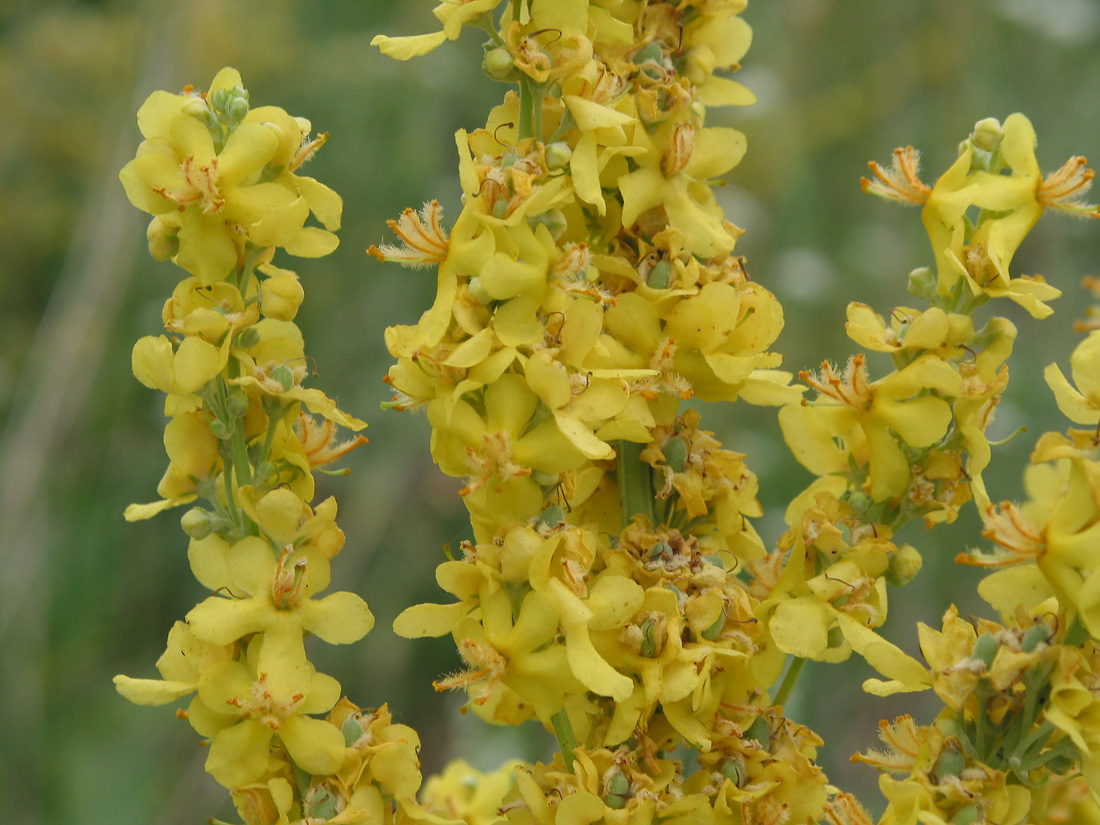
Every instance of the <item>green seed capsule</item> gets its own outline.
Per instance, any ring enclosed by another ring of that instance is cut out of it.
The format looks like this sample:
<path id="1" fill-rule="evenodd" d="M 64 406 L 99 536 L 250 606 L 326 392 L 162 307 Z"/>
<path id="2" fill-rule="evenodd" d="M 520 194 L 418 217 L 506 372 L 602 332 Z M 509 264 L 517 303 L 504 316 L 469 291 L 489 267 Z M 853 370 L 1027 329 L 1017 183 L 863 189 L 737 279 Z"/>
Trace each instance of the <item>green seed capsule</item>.
<path id="1" fill-rule="evenodd" d="M 745 731 L 744 736 L 745 740 L 752 740 L 757 742 L 766 749 L 770 749 L 771 739 L 771 729 L 769 721 L 765 715 L 759 715 L 754 721 L 750 727 Z"/>
<path id="2" fill-rule="evenodd" d="M 966 764 L 965 755 L 961 752 L 950 748 L 943 751 L 935 764 L 934 773 L 937 780 L 942 780 L 943 778 L 951 776 L 956 777 L 960 776 L 965 768 Z"/>
<path id="3" fill-rule="evenodd" d="M 490 77 L 496 80 L 508 80 L 513 73 L 515 66 L 512 56 L 506 48 L 500 47 L 487 51 L 483 60 L 483 71 Z"/>
<path id="4" fill-rule="evenodd" d="M 681 436 L 673 436 L 662 448 L 662 452 L 665 457 L 665 463 L 672 469 L 674 473 L 681 473 L 685 471 L 689 455 L 689 448 L 687 440 Z"/>
<path id="5" fill-rule="evenodd" d="M 640 627 L 643 635 L 643 639 L 639 652 L 641 656 L 648 658 L 656 658 L 659 652 L 656 636 L 656 623 L 653 618 L 649 618 L 644 621 Z"/>
<path id="6" fill-rule="evenodd" d="M 540 514 L 536 522 L 536 529 L 543 528 L 555 529 L 559 526 L 564 523 L 564 512 L 562 507 L 556 504 L 552 504 L 544 509 Z"/>
<path id="7" fill-rule="evenodd" d="M 617 810 L 624 808 L 627 802 L 632 797 L 630 780 L 625 775 L 620 772 L 616 772 L 611 778 L 607 786 L 607 790 L 604 799 L 605 805 L 610 808 Z"/>
<path id="8" fill-rule="evenodd" d="M 294 378 L 293 371 L 285 365 L 281 365 L 272 369 L 271 377 L 277 382 L 284 392 L 290 391 L 294 385 Z"/>
<path id="9" fill-rule="evenodd" d="M 702 638 L 711 641 L 715 641 L 719 636 L 724 627 L 725 619 L 724 611 L 714 623 L 701 634 Z"/>
<path id="10" fill-rule="evenodd" d="M 1036 624 L 1027 630 L 1021 642 L 1022 649 L 1026 652 L 1033 652 L 1041 643 L 1045 643 L 1048 639 L 1049 631 L 1041 624 Z"/>
<path id="11" fill-rule="evenodd" d="M 979 821 L 980 811 L 976 804 L 970 803 L 957 811 L 949 821 L 951 825 L 972 825 Z"/>
<path id="12" fill-rule="evenodd" d="M 992 636 L 984 633 L 975 643 L 972 654 L 973 658 L 983 662 L 987 670 L 991 667 L 997 652 L 1000 647 L 1000 643 Z"/>
<path id="13" fill-rule="evenodd" d="M 671 283 L 672 273 L 672 265 L 666 260 L 660 260 L 653 268 L 650 272 L 647 278 L 647 284 L 650 288 L 657 289 L 668 289 Z"/>
<path id="14" fill-rule="evenodd" d="M 743 788 L 746 778 L 744 765 L 737 759 L 731 757 L 724 761 L 719 771 L 721 775 L 729 779 L 739 788 Z"/>
<path id="15" fill-rule="evenodd" d="M 350 747 L 363 736 L 364 730 L 360 721 L 355 716 L 351 716 L 343 722 L 342 729 L 346 747 Z"/>
<path id="16" fill-rule="evenodd" d="M 254 347 L 260 343 L 261 337 L 259 331 L 254 327 L 247 327 L 236 336 L 236 346 L 248 349 Z"/>

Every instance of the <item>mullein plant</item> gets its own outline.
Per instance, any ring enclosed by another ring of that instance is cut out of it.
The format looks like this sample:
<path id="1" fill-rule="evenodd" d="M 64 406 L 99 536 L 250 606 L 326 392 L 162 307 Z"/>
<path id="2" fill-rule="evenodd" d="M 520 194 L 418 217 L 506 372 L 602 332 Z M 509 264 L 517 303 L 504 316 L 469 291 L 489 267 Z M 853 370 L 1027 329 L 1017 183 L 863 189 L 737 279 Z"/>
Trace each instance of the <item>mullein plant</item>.
<path id="1" fill-rule="evenodd" d="M 230 791 L 245 823 L 384 822 L 557 825 L 628 822 L 869 825 L 867 809 L 831 785 L 814 759 L 822 739 L 783 712 L 804 661 L 840 662 L 858 654 L 881 674 L 863 685 L 872 694 L 934 690 L 944 709 L 928 726 L 905 716 L 879 726 L 883 747 L 855 757 L 881 770 L 886 824 L 1100 822 L 1100 579 L 1096 549 L 1100 534 L 1100 335 L 1093 312 L 1066 375 L 1054 364 L 1045 375 L 1063 413 L 1082 428 L 1042 435 L 1026 473 L 1027 503 L 992 503 L 982 480 L 993 453 L 986 432 L 1005 388 L 1016 329 L 1007 318 L 981 316 L 982 305 L 1006 297 L 1041 319 L 1060 292 L 1041 278 L 1012 274 L 1014 252 L 1046 208 L 1096 217 L 1081 199 L 1093 175 L 1080 157 L 1042 176 L 1032 126 L 1022 115 L 980 121 L 961 145 L 958 159 L 931 187 L 921 179 L 917 151 L 898 148 L 890 165 L 872 164 L 865 191 L 921 208 L 934 265 L 909 274 L 910 307 L 848 306 L 848 336 L 892 368 L 874 378 L 866 354 L 795 376 L 778 370 L 782 306 L 733 253 L 739 234 L 713 198 L 713 182 L 736 166 L 746 147 L 739 131 L 704 124 L 708 107 L 752 104 L 753 94 L 730 77 L 752 41 L 742 0 L 471 0 L 439 4 L 437 32 L 373 41 L 394 59 L 416 58 L 473 27 L 487 32 L 484 71 L 513 86 L 480 129 L 456 134 L 463 205 L 449 229 L 435 200 L 389 223 L 402 243 L 370 248 L 377 259 L 437 270 L 437 298 L 416 324 L 386 330 L 394 409 L 424 409 L 432 427 L 431 454 L 444 472 L 460 479 L 473 534 L 435 570 L 448 601 L 407 608 L 394 625 L 402 637 L 453 636 L 463 667 L 435 685 L 465 691 L 470 711 L 497 725 L 537 720 L 558 738 L 554 759 L 481 773 L 459 759 L 421 787 L 416 734 L 381 710 L 359 710 L 305 658 L 303 636 L 351 643 L 371 629 L 371 615 L 357 595 L 321 593 L 342 540 L 332 499 L 312 507 L 313 470 L 362 442 L 338 442 L 334 428 L 363 426 L 303 382 L 310 367 L 293 316 L 303 294 L 295 274 L 272 265 L 274 251 L 317 257 L 333 249 L 341 202 L 327 187 L 296 172 L 325 139 L 274 106 L 251 109 L 236 72 L 223 70 L 204 95 L 155 93 L 138 114 L 145 143 L 121 176 L 132 203 L 151 214 L 150 250 L 189 272 L 164 307 L 166 335 L 137 342 L 133 370 L 142 383 L 166 393 L 168 466 L 157 503 L 131 507 L 130 519 L 203 500 L 183 517 L 192 569 L 211 594 L 172 629 L 158 679 L 117 678 L 120 692 L 140 704 L 164 704 L 195 693 L 184 715 L 209 745 L 207 770 Z M 909 521 L 950 522 L 973 501 L 991 545 L 959 554 L 958 561 L 995 568 L 979 589 L 999 618 L 965 620 L 949 609 L 939 630 L 919 625 L 923 664 L 881 636 L 889 591 L 919 574 L 920 551 L 893 538 Z M 775 405 L 785 441 L 816 478 L 787 508 L 788 530 L 773 547 L 756 535 L 757 481 L 743 455 L 723 448 L 687 400 Z"/>
<path id="2" fill-rule="evenodd" d="M 375 622 L 363 598 L 347 591 L 322 595 L 331 582 L 330 563 L 344 545 L 333 497 L 314 505 L 315 473 L 367 441 L 361 434 L 342 441 L 337 428 L 359 431 L 366 424 L 342 411 L 320 389 L 303 387 L 313 368 L 294 318 L 305 294 L 296 274 L 273 263 L 276 250 L 300 257 L 322 257 L 336 248 L 343 201 L 330 188 L 299 171 L 328 138 L 324 133 L 310 138 L 311 124 L 274 106 L 252 107 L 237 71 L 224 68 L 203 94 L 188 86 L 181 94 L 154 92 L 137 113 L 144 141 L 119 176 L 132 204 L 153 215 L 148 229 L 149 249 L 156 260 L 169 259 L 183 271 L 162 312 L 166 335 L 142 337 L 133 348 L 132 365 L 138 381 L 165 394 L 167 469 L 157 489 L 160 501 L 128 507 L 127 520 L 145 519 L 171 507 L 191 505 L 182 519 L 191 571 L 209 595 L 171 628 L 165 652 L 156 663 L 162 679 L 115 677 L 118 692 L 139 705 L 162 705 L 192 695 L 188 709 L 179 711 L 208 745 L 206 770 L 229 791 L 242 818 L 249 823 L 392 821 L 395 810 L 412 805 L 421 781 L 415 732 L 394 722 L 385 707 L 364 712 L 344 697 L 337 679 L 317 671 L 307 658 L 303 639 L 311 634 L 335 645 L 362 639 Z"/>

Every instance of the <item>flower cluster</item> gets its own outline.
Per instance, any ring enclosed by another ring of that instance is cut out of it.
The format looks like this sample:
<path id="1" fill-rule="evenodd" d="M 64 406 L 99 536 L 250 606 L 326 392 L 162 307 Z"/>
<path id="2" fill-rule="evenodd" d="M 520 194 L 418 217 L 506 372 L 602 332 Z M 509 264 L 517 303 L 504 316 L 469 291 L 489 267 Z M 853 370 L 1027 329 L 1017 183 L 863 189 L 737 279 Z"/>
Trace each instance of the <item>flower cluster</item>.
<path id="1" fill-rule="evenodd" d="M 734 129 L 705 125 L 708 106 L 752 103 L 752 95 L 727 76 L 750 43 L 741 2 L 553 3 L 508 3 L 495 21 L 496 2 L 439 5 L 440 33 L 374 40 L 386 54 L 406 60 L 438 46 L 468 25 L 487 31 L 485 73 L 518 86 L 475 132 L 457 134 L 463 207 L 449 232 L 435 200 L 389 223 L 403 243 L 370 247 L 375 258 L 414 267 L 437 266 L 437 299 L 416 325 L 387 329 L 395 409 L 425 408 L 433 430 L 431 452 L 444 473 L 461 478 L 474 535 L 435 575 L 454 602 L 410 607 L 394 624 L 404 637 L 453 635 L 465 668 L 436 682 L 437 689 L 466 689 L 474 712 L 499 725 L 537 718 L 557 735 L 563 753 L 550 765 L 510 766 L 491 776 L 453 772 L 500 801 L 500 815 L 518 823 L 653 820 L 870 823 L 859 803 L 827 786 L 813 759 L 817 736 L 785 719 L 781 707 L 803 659 L 838 662 L 856 652 L 888 678 L 865 685 L 874 694 L 942 687 L 945 672 L 972 674 L 970 703 L 948 703 L 936 727 L 901 721 L 886 729 L 893 755 L 865 760 L 911 778 L 885 781 L 889 821 L 1018 822 L 1030 805 L 1030 788 L 1090 765 L 1092 746 L 1078 726 L 1048 720 L 1040 699 L 1059 678 L 1091 685 L 1092 646 L 1076 630 L 1098 603 L 1080 557 L 1097 519 L 1095 473 L 1073 463 L 1067 444 L 1048 444 L 1042 460 L 1063 460 L 1034 485 L 1048 491 L 1078 485 L 1042 511 L 1067 537 L 1058 556 L 1076 575 L 1000 585 L 1009 625 L 982 628 L 998 647 L 1028 659 L 967 669 L 927 644 L 928 668 L 878 635 L 887 614 L 887 589 L 916 577 L 922 556 L 894 538 L 908 521 L 951 522 L 971 499 L 996 520 L 982 477 L 993 453 L 986 433 L 1005 387 L 1016 328 L 1003 316 L 978 321 L 977 309 L 1005 296 L 1041 318 L 1059 292 L 1040 278 L 1011 275 L 1014 252 L 1046 208 L 1096 216 L 1080 198 L 1093 176 L 1079 157 L 1045 178 L 1039 172 L 1032 124 L 1020 114 L 978 122 L 953 164 L 931 187 L 920 180 L 918 152 L 899 148 L 889 169 L 873 163 L 866 191 L 921 207 L 936 267 L 912 272 L 909 291 L 926 308 L 849 306 L 847 333 L 867 351 L 890 354 L 892 371 L 873 379 L 868 354 L 798 376 L 808 387 L 793 386 L 769 348 L 782 328 L 782 308 L 732 253 L 740 230 L 724 219 L 707 183 L 736 166 L 745 146 Z M 687 399 L 777 404 L 784 439 L 816 479 L 787 509 L 788 532 L 768 549 L 747 520 L 761 514 L 752 470 L 704 429 Z M 1074 357 L 1075 391 L 1055 368 L 1048 376 L 1063 408 L 1096 423 L 1088 343 Z M 428 794 L 429 807 L 491 819 L 484 794 L 458 802 L 450 770 Z M 1039 595 L 1075 599 L 1052 625 L 1038 615 Z M 796 657 L 782 688 L 771 694 L 788 654 Z M 1027 586 L 1037 603 L 1012 603 Z M 1021 554 L 1040 552 L 1028 532 Z"/>
<path id="2" fill-rule="evenodd" d="M 338 409 L 320 390 L 303 386 L 311 371 L 295 316 L 304 294 L 296 274 L 271 263 L 278 247 L 293 255 L 320 256 L 335 248 L 342 200 L 326 186 L 296 172 L 325 139 L 309 137 L 310 123 L 271 106 L 252 108 L 237 71 L 227 68 L 217 75 L 206 94 L 155 92 L 140 109 L 137 121 L 146 139 L 120 176 L 132 204 L 154 215 L 148 234 L 153 257 L 170 259 L 188 272 L 163 307 L 165 335 L 141 338 L 133 349 L 133 372 L 144 385 L 166 393 L 164 441 L 170 464 L 158 488 L 161 501 L 128 507 L 127 519 L 145 519 L 169 507 L 202 502 L 183 515 L 191 570 L 210 594 L 173 627 L 158 666 L 162 679 L 115 678 L 118 691 L 137 704 L 160 705 L 193 695 L 184 716 L 209 746 L 205 767 L 231 794 L 245 823 L 284 823 L 304 817 L 345 823 L 386 821 L 414 806 L 420 780 L 416 733 L 393 723 L 385 709 L 364 713 L 342 698 L 338 681 L 316 670 L 306 656 L 303 639 L 311 634 L 335 645 L 355 642 L 371 629 L 374 620 L 364 600 L 349 591 L 322 595 L 331 582 L 330 563 L 344 544 L 333 497 L 312 506 L 315 472 L 366 441 L 361 435 L 340 442 L 336 426 L 359 430 L 366 425 Z M 304 225 L 311 212 L 325 228 Z"/>
<path id="3" fill-rule="evenodd" d="M 449 228 L 437 200 L 388 223 L 401 242 L 369 247 L 379 261 L 437 269 L 436 299 L 415 325 L 388 328 L 390 409 L 423 409 L 432 427 L 431 455 L 444 473 L 460 479 L 473 534 L 434 571 L 447 603 L 412 605 L 393 624 L 399 636 L 453 636 L 463 666 L 434 685 L 466 692 L 469 709 L 495 725 L 536 720 L 555 734 L 561 751 L 546 763 L 510 762 L 486 774 L 457 759 L 421 788 L 418 736 L 382 709 L 360 710 L 306 658 L 307 635 L 338 645 L 359 640 L 374 623 L 365 601 L 348 591 L 324 595 L 342 539 L 333 498 L 314 505 L 314 471 L 366 441 L 337 439 L 336 429 L 364 427 L 314 387 L 295 314 L 304 294 L 296 274 L 273 265 L 275 251 L 317 257 L 334 249 L 342 202 L 328 187 L 297 172 L 327 138 L 274 106 L 252 109 L 236 71 L 223 69 L 206 93 L 153 94 L 137 115 L 145 141 L 120 176 L 132 203 L 152 215 L 150 251 L 188 271 L 163 308 L 165 335 L 140 339 L 132 354 L 136 378 L 165 394 L 167 468 L 156 501 L 126 510 L 136 520 L 182 504 L 191 570 L 210 594 L 172 628 L 157 679 L 115 678 L 120 693 L 141 705 L 192 697 L 184 716 L 209 745 L 206 769 L 229 790 L 245 823 L 545 825 L 689 825 L 871 825 L 866 808 L 830 784 L 815 760 L 822 739 L 783 711 L 803 663 L 863 657 L 882 677 L 864 682 L 870 694 L 933 690 L 944 709 L 926 726 L 905 715 L 879 728 L 884 747 L 852 758 L 876 767 L 888 805 L 879 825 L 1100 822 L 1100 430 L 1100 332 L 1090 320 L 1070 362 L 1071 382 L 1056 364 L 1045 372 L 1060 409 L 1080 428 L 1041 436 L 1026 474 L 1027 502 L 993 504 L 983 479 L 994 450 L 987 433 L 1004 390 L 1017 329 L 1006 317 L 978 318 L 981 306 L 1004 297 L 1043 319 L 1059 289 L 1011 270 L 1016 251 L 1046 208 L 1100 218 L 1082 199 L 1094 174 L 1078 156 L 1043 177 L 1031 123 L 1021 114 L 980 121 L 934 185 L 922 182 L 916 149 L 898 148 L 889 168 L 873 163 L 865 191 L 920 208 L 934 263 L 909 275 L 913 307 L 848 306 L 847 335 L 866 352 L 793 378 L 770 349 L 783 327 L 782 306 L 733 253 L 740 230 L 725 218 L 712 189 L 746 151 L 738 130 L 706 124 L 709 107 L 752 104 L 754 95 L 731 78 L 752 39 L 739 0 L 468 0 L 435 8 L 442 30 L 412 37 L 375 37 L 383 53 L 404 61 L 475 28 L 488 33 L 483 70 L 514 86 L 480 129 L 456 134 L 463 207 Z M 994 568 L 979 589 L 1000 620 L 963 620 L 952 606 L 938 630 L 919 625 L 922 663 L 879 635 L 888 613 L 888 586 L 909 583 L 921 570 L 921 552 L 897 537 L 909 522 L 949 523 L 973 500 L 993 546 L 959 553 L 958 562 Z M 749 521 L 762 515 L 756 474 L 705 428 L 696 401 L 774 405 L 786 444 L 815 478 L 787 507 L 787 531 L 770 547 Z"/>

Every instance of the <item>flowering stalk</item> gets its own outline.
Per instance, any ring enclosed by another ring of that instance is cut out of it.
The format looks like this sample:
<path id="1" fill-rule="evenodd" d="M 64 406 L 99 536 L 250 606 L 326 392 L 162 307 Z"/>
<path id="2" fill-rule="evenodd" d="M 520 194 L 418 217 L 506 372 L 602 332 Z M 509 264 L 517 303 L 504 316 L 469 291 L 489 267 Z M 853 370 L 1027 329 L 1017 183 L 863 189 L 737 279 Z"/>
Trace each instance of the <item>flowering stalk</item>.
<path id="1" fill-rule="evenodd" d="M 187 272 L 163 307 L 165 335 L 141 338 L 133 349 L 133 370 L 140 382 L 165 393 L 167 470 L 158 488 L 162 500 L 128 507 L 127 520 L 145 519 L 165 509 L 200 502 L 182 517 L 192 572 L 210 594 L 173 627 L 158 666 L 162 679 L 114 678 L 120 693 L 137 704 L 160 705 L 194 694 L 186 712 L 180 711 L 209 747 L 205 768 L 227 789 L 246 824 L 296 821 L 377 822 L 415 810 L 420 779 L 416 733 L 392 722 L 386 708 L 362 712 L 342 696 L 337 680 L 316 671 L 305 655 L 304 636 L 313 634 L 334 645 L 355 642 L 370 630 L 374 620 L 364 600 L 348 591 L 319 596 L 330 585 L 330 562 L 344 545 L 333 497 L 313 506 L 314 472 L 366 442 L 362 435 L 340 442 L 337 426 L 359 431 L 365 424 L 339 410 L 320 390 L 302 386 L 310 373 L 301 333 L 293 321 L 304 294 L 296 274 L 271 263 L 277 249 L 305 258 L 323 256 L 336 247 L 342 202 L 330 188 L 297 172 L 328 137 L 309 138 L 310 123 L 271 106 L 252 108 L 237 71 L 224 68 L 204 94 L 154 92 L 137 113 L 144 141 L 119 176 L 133 205 L 154 215 L 148 233 L 153 257 L 171 260 Z M 322 226 L 304 225 L 312 213 Z"/>
<path id="2" fill-rule="evenodd" d="M 457 133 L 464 207 L 448 234 L 437 201 L 390 223 L 404 243 L 370 248 L 380 260 L 439 268 L 437 300 L 416 326 L 387 329 L 395 409 L 424 408 L 433 427 L 432 454 L 443 471 L 460 478 L 475 534 L 460 558 L 440 564 L 436 579 L 457 601 L 411 607 L 394 624 L 401 636 L 453 636 L 466 669 L 436 682 L 437 689 L 465 689 L 474 712 L 499 725 L 535 718 L 556 732 L 562 752 L 552 763 L 486 776 L 457 765 L 429 787 L 426 804 L 438 811 L 464 808 L 466 821 L 504 816 L 516 825 L 688 817 L 694 821 L 870 823 L 858 801 L 827 786 L 813 759 L 819 738 L 784 717 L 782 707 L 806 658 L 837 663 L 857 652 L 886 677 L 864 685 L 873 694 L 935 687 L 946 707 L 935 725 L 919 728 L 906 717 L 882 729 L 889 751 L 860 758 L 906 779 L 881 783 L 891 804 L 881 822 L 1016 822 L 1079 805 L 1096 757 L 1079 712 L 1093 706 L 1091 694 L 1070 710 L 1068 684 L 1092 685 L 1094 584 L 1080 556 L 1096 525 L 1095 438 L 1049 439 L 1040 460 L 1062 460 L 1043 489 L 1065 491 L 1022 515 L 990 504 L 982 477 L 992 454 L 986 431 L 1005 386 L 1016 329 L 1005 317 L 976 323 L 979 307 L 1004 296 L 1043 318 L 1058 290 L 1039 279 L 1010 275 L 1013 254 L 1046 207 L 1096 216 L 1080 199 L 1092 175 L 1079 158 L 1046 177 L 1039 174 L 1032 125 L 1021 115 L 979 122 L 950 169 L 931 187 L 920 180 L 917 152 L 899 148 L 890 169 L 873 164 L 867 191 L 922 208 L 937 268 L 912 273 L 909 288 L 929 309 L 894 308 L 888 321 L 861 303 L 848 307 L 848 335 L 868 350 L 892 353 L 893 372 L 873 381 L 864 356 L 799 377 L 817 396 L 804 398 L 767 349 L 782 328 L 782 308 L 732 254 L 739 231 L 724 219 L 707 181 L 734 168 L 745 147 L 739 132 L 703 125 L 707 106 L 752 103 L 752 95 L 728 77 L 749 44 L 742 2 L 660 3 L 531 2 L 489 0 L 437 6 L 442 32 L 373 41 L 389 56 L 408 60 L 455 38 L 466 24 L 489 31 L 484 68 L 491 77 L 517 85 L 479 131 Z M 942 635 L 921 630 L 927 668 L 878 635 L 887 611 L 887 585 L 910 582 L 921 566 L 920 552 L 893 539 L 909 521 L 950 522 L 972 498 L 988 518 L 987 534 L 1009 551 L 991 563 L 1039 562 L 1018 580 L 992 579 L 984 593 L 1005 618 L 970 630 L 949 612 Z M 799 460 L 819 478 L 787 508 L 788 531 L 769 552 L 746 519 L 760 514 L 753 473 L 700 426 L 700 413 L 678 408 L 687 399 L 778 404 L 783 435 Z M 1061 407 L 1095 424 L 1092 345 L 1073 356 L 1079 391 L 1050 371 Z M 1069 534 L 1056 563 L 1042 523 Z M 773 704 L 768 697 L 788 655 L 794 657 Z M 477 790 L 480 808 L 453 784 L 458 779 Z"/>

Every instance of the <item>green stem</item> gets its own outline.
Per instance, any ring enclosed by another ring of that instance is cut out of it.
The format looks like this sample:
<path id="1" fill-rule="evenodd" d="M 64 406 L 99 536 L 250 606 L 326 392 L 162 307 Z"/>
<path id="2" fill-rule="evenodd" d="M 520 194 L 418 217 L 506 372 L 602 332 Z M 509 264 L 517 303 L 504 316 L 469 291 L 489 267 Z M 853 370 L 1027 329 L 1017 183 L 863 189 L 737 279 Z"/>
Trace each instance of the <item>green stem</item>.
<path id="1" fill-rule="evenodd" d="M 788 700 L 806 663 L 806 659 L 799 657 L 793 657 L 789 666 L 783 680 L 772 701 L 772 705 L 778 707 L 784 706 Z"/>
<path id="2" fill-rule="evenodd" d="M 651 469 L 640 457 L 646 445 L 640 443 L 620 441 L 615 444 L 617 456 L 617 477 L 623 527 L 628 526 L 636 514 L 647 516 L 651 525 L 656 525 Z"/>
<path id="3" fill-rule="evenodd" d="M 565 707 L 563 707 L 552 716 L 552 723 L 555 735 L 560 749 L 570 773 L 573 774 L 573 753 L 578 744 Z"/>
<path id="4" fill-rule="evenodd" d="M 534 136 L 535 114 L 535 96 L 533 88 L 533 81 L 525 75 L 521 77 L 519 82 L 520 92 L 520 99 L 519 122 L 517 128 L 517 135 L 519 140 Z"/>

